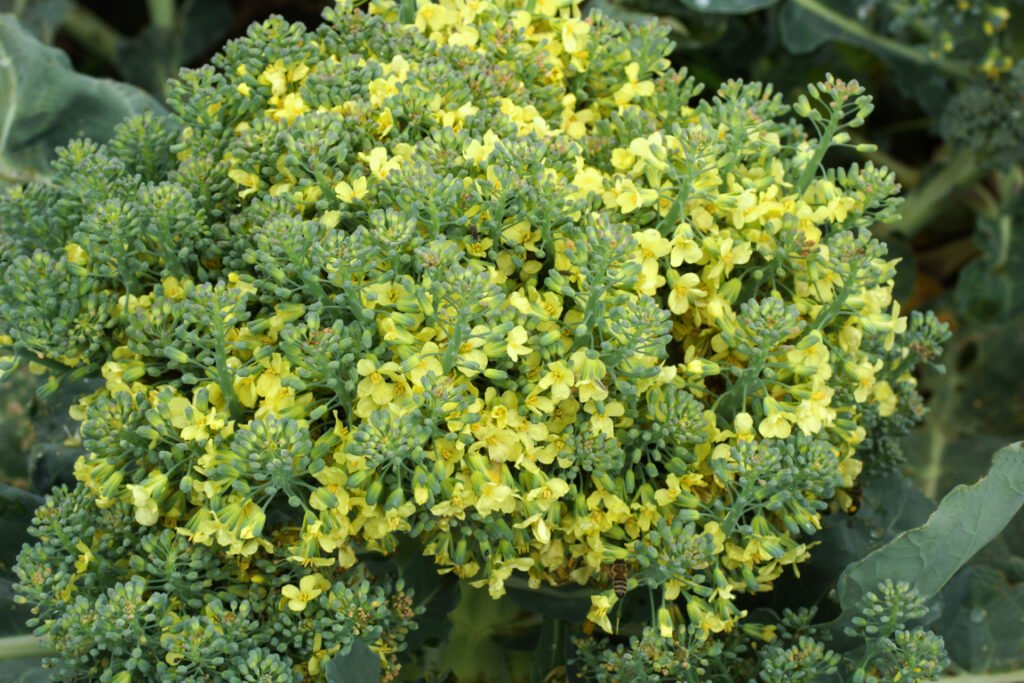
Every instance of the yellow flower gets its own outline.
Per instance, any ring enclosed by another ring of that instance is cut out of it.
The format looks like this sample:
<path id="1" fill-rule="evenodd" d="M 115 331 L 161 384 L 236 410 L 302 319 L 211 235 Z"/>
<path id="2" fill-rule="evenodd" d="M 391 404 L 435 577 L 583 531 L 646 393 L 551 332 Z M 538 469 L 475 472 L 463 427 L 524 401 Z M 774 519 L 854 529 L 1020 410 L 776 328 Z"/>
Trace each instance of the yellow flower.
<path id="1" fill-rule="evenodd" d="M 658 615 L 659 632 L 662 638 L 668 639 L 673 637 L 675 630 L 675 626 L 670 611 L 665 606 L 658 609 L 657 617 Z"/>
<path id="2" fill-rule="evenodd" d="M 622 403 L 615 401 L 610 401 L 602 404 L 600 401 L 594 401 L 585 404 L 585 411 L 592 415 L 590 422 L 593 433 L 603 433 L 610 438 L 614 436 L 614 422 L 613 418 L 622 417 L 625 413 L 625 409 Z"/>
<path id="3" fill-rule="evenodd" d="M 672 248 L 671 242 L 663 236 L 655 229 L 651 228 L 632 234 L 637 243 L 637 250 L 635 256 L 637 260 L 645 265 L 650 262 L 656 268 L 658 259 L 669 254 Z"/>
<path id="4" fill-rule="evenodd" d="M 362 199 L 367 193 L 367 179 L 361 175 L 350 183 L 344 180 L 341 181 L 334 186 L 334 190 L 339 199 L 346 204 L 351 204 L 358 200 Z"/>
<path id="5" fill-rule="evenodd" d="M 587 616 L 587 620 L 602 628 L 606 633 L 613 633 L 613 629 L 608 615 L 612 608 L 616 603 L 618 598 L 612 594 L 603 593 L 591 596 L 591 606 Z"/>
<path id="6" fill-rule="evenodd" d="M 527 495 L 527 500 L 535 502 L 540 506 L 542 510 L 547 510 L 559 499 L 566 495 L 570 489 L 569 484 L 562 479 L 557 477 L 553 477 L 546 482 L 540 487 L 532 489 Z"/>
<path id="7" fill-rule="evenodd" d="M 741 242 L 737 244 L 732 238 L 725 238 L 716 243 L 712 241 L 712 248 L 716 250 L 718 258 L 711 261 L 707 267 L 707 279 L 712 280 L 717 280 L 721 277 L 729 275 L 735 266 L 747 263 L 752 256 L 752 248 L 749 242 Z"/>
<path id="8" fill-rule="evenodd" d="M 129 484 L 126 487 L 133 496 L 133 504 L 136 508 L 135 518 L 138 523 L 144 526 L 152 526 L 158 521 L 159 515 L 158 500 L 163 499 L 167 491 L 168 476 L 159 470 L 152 470 L 139 485 Z"/>
<path id="9" fill-rule="evenodd" d="M 631 103 L 634 98 L 639 97 L 647 97 L 653 95 L 654 91 L 654 83 L 649 80 L 639 81 L 639 71 L 640 67 L 637 62 L 632 62 L 624 68 L 627 80 L 614 94 L 613 99 L 620 109 Z"/>
<path id="10" fill-rule="evenodd" d="M 667 272 L 670 288 L 668 302 L 671 312 L 677 315 L 683 315 L 688 311 L 693 299 L 705 297 L 707 293 L 698 288 L 701 282 L 699 276 L 695 273 L 687 273 L 680 275 L 675 270 L 671 270 Z"/>
<path id="11" fill-rule="evenodd" d="M 260 186 L 260 179 L 257 174 L 238 168 L 229 169 L 228 177 L 236 183 L 246 188 L 246 189 L 239 192 L 239 197 L 244 198 L 257 192 Z"/>
<path id="12" fill-rule="evenodd" d="M 579 349 L 572 355 L 571 359 L 577 380 L 576 384 L 579 394 L 579 400 L 583 403 L 594 401 L 602 401 L 608 397 L 608 391 L 602 380 L 607 372 L 605 365 L 594 351 L 589 349 Z"/>
<path id="13" fill-rule="evenodd" d="M 309 109 L 299 93 L 287 93 L 278 107 L 268 110 L 268 112 L 273 119 L 277 121 L 285 121 L 290 124 Z"/>
<path id="14" fill-rule="evenodd" d="M 879 404 L 878 410 L 881 417 L 888 417 L 894 415 L 897 405 L 897 397 L 888 381 L 882 381 L 875 384 L 873 392 L 873 397 Z"/>
<path id="15" fill-rule="evenodd" d="M 491 481 L 484 485 L 480 495 L 475 504 L 476 508 L 481 515 L 486 517 L 496 510 L 509 514 L 515 511 L 517 496 L 509 486 L 502 484 L 496 484 Z"/>
<path id="16" fill-rule="evenodd" d="M 685 262 L 690 264 L 697 263 L 703 258 L 703 251 L 693 238 L 693 229 L 688 223 L 682 223 L 676 230 L 672 242 L 672 250 L 670 258 L 670 262 L 672 266 L 677 268 Z"/>
<path id="17" fill-rule="evenodd" d="M 525 344 L 529 337 L 527 330 L 522 325 L 516 325 L 508 334 L 506 338 L 506 351 L 508 355 L 514 362 L 519 360 L 520 356 L 528 355 L 531 351 Z"/>
<path id="18" fill-rule="evenodd" d="M 185 441 L 198 441 L 208 439 L 212 432 L 219 432 L 228 426 L 227 421 L 217 413 L 216 408 L 212 407 L 205 413 L 201 412 L 196 406 L 187 399 L 181 396 L 175 396 L 169 400 L 167 405 L 170 413 L 172 425 L 181 430 L 181 438 Z"/>
<path id="19" fill-rule="evenodd" d="M 72 242 L 70 242 L 65 245 L 65 250 L 68 262 L 76 265 L 83 266 L 88 263 L 88 256 L 84 249 L 79 244 Z"/>
<path id="20" fill-rule="evenodd" d="M 397 169 L 401 165 L 402 157 L 398 156 L 389 158 L 387 149 L 383 147 L 376 147 L 368 153 L 359 153 L 357 158 L 366 163 L 372 175 L 379 179 L 385 179 L 390 171 Z"/>
<path id="21" fill-rule="evenodd" d="M 647 188 L 639 188 L 629 179 L 618 178 L 616 182 L 614 189 L 605 195 L 605 204 L 615 206 L 624 214 L 628 214 L 640 208 L 654 203 L 658 198 L 658 191 Z"/>
<path id="22" fill-rule="evenodd" d="M 281 590 L 283 596 L 288 599 L 288 607 L 292 610 L 298 612 L 303 611 L 308 603 L 314 600 L 327 589 L 331 588 L 331 583 L 318 573 L 305 576 L 301 579 L 298 587 L 291 584 L 285 585 Z"/>
<path id="23" fill-rule="evenodd" d="M 783 439 L 789 436 L 791 432 L 791 426 L 796 418 L 792 413 L 782 411 L 776 401 L 769 396 L 764 399 L 766 417 L 759 423 L 758 430 L 761 435 L 766 438 L 774 438 Z"/>
<path id="24" fill-rule="evenodd" d="M 572 370 L 562 361 L 556 361 L 549 364 L 547 373 L 541 378 L 538 384 L 538 389 L 542 391 L 550 387 L 551 398 L 555 401 L 559 401 L 569 398 L 571 392 L 571 388 L 575 381 L 575 376 Z"/>
<path id="25" fill-rule="evenodd" d="M 474 139 L 470 140 L 463 152 L 463 155 L 466 160 L 474 162 L 481 165 L 493 152 L 500 140 L 496 134 L 489 129 L 484 135 L 482 141 Z"/>
<path id="26" fill-rule="evenodd" d="M 78 541 L 75 546 L 80 552 L 74 564 L 77 573 L 82 574 L 87 570 L 89 564 L 95 558 L 91 550 L 85 543 Z"/>
<path id="27" fill-rule="evenodd" d="M 567 53 L 575 54 L 586 50 L 589 40 L 590 24 L 579 19 L 571 18 L 566 20 L 562 23 L 561 34 L 562 45 Z"/>

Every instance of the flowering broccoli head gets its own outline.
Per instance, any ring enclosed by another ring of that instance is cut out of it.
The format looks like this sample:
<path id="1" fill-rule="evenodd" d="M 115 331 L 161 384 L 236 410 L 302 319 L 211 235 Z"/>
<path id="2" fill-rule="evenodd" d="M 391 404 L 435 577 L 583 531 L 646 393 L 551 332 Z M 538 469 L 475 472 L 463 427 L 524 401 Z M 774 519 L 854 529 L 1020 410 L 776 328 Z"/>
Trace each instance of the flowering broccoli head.
<path id="1" fill-rule="evenodd" d="M 171 86 L 171 117 L 129 120 L 106 146 L 79 140 L 61 151 L 53 183 L 12 190 L 1 200 L 0 331 L 10 356 L 47 364 L 58 377 L 101 372 L 107 384 L 76 406 L 87 454 L 76 464 L 77 504 L 120 515 L 117 524 L 60 539 L 40 530 L 41 547 L 22 556 L 22 591 L 53 618 L 118 589 L 154 614 L 167 667 L 198 666 L 181 646 L 229 609 L 228 594 L 248 601 L 244 618 L 274 625 L 224 655 L 255 671 L 288 667 L 314 679 L 355 627 L 386 660 L 400 645 L 400 628 L 381 634 L 380 603 L 357 591 L 363 556 L 394 551 L 401 539 L 415 537 L 437 566 L 501 597 L 513 576 L 532 586 L 578 584 L 594 588 L 590 620 L 609 630 L 613 604 L 640 585 L 684 606 L 665 618 L 691 621 L 704 639 L 734 628 L 745 616 L 736 596 L 770 589 L 785 568 L 805 560 L 830 500 L 842 506 L 865 460 L 892 458 L 890 437 L 922 412 L 911 370 L 933 356 L 944 331 L 931 317 L 903 318 L 892 296 L 895 263 L 866 229 L 895 215 L 897 186 L 891 173 L 870 164 L 823 172 L 820 162 L 872 109 L 859 85 L 829 77 L 791 107 L 767 85 L 730 81 L 700 100 L 700 85 L 667 62 L 670 45 L 660 27 L 628 27 L 566 3 L 446 0 L 405 13 L 393 1 L 373 0 L 365 11 L 340 2 L 313 31 L 277 18 L 254 26 L 202 69 L 184 72 Z M 167 565 L 121 568 L 115 550 L 139 534 L 211 582 L 199 593 L 165 577 Z M 57 648 L 104 672 L 124 660 L 57 637 Z M 64 573 L 63 593 L 49 599 L 33 588 L 33 573 L 57 561 Z M 112 568 L 97 574 L 89 558 L 104 554 Z M 69 504 L 58 499 L 41 515 L 65 515 Z"/>

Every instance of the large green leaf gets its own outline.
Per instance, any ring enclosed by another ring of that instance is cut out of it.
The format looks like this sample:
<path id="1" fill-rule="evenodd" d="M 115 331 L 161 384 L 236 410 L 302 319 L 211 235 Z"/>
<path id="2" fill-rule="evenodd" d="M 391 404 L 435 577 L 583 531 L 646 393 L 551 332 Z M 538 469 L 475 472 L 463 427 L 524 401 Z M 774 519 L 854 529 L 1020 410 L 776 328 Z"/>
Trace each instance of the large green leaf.
<path id="1" fill-rule="evenodd" d="M 900 533 L 924 524 L 937 506 L 922 494 L 910 479 L 898 473 L 891 473 L 886 476 L 868 478 L 861 482 L 861 501 L 855 514 L 835 513 L 824 518 L 822 531 L 813 538 L 821 544 L 812 553 L 808 566 L 831 583 L 837 580 L 847 566 L 890 542 Z"/>
<path id="2" fill-rule="evenodd" d="M 361 640 L 355 640 L 348 653 L 335 656 L 328 665 L 326 675 L 328 683 L 374 683 L 381 680 L 382 670 L 379 656 L 375 653 Z"/>
<path id="3" fill-rule="evenodd" d="M 537 631 L 542 622 L 537 616 L 523 612 L 507 595 L 499 600 L 493 600 L 486 589 L 470 587 L 466 582 L 460 582 L 461 596 L 458 606 L 451 616 L 453 628 L 445 655 L 445 665 L 453 672 L 460 683 L 517 683 L 532 680 Z"/>
<path id="4" fill-rule="evenodd" d="M 930 626 L 943 637 L 951 659 L 959 665 L 971 671 L 993 671 L 1024 665 L 1024 628 L 1021 623 L 1024 612 L 1024 584 L 1020 575 L 1009 577 L 991 565 L 972 563 L 944 590 L 944 609 L 939 619 Z"/>
<path id="5" fill-rule="evenodd" d="M 975 484 L 958 486 L 945 497 L 924 525 L 900 534 L 888 544 L 849 566 L 840 577 L 837 588 L 839 602 L 843 612 L 841 621 L 846 620 L 858 611 L 867 592 L 873 591 L 885 579 L 908 582 L 923 598 L 929 599 L 938 593 L 961 567 L 1004 529 L 1024 503 L 1024 446 L 1015 443 L 996 453 L 990 473 Z"/>
<path id="6" fill-rule="evenodd" d="M 414 651 L 421 647 L 435 647 L 445 642 L 452 625 L 448 615 L 456 608 L 459 596 L 458 581 L 452 573 L 439 575 L 433 558 L 422 555 L 422 545 L 411 539 L 404 539 L 392 558 L 398 573 L 412 593 L 414 606 L 424 610 L 416 619 L 417 629 L 408 634 L 406 642 L 410 651 Z"/>
<path id="7" fill-rule="evenodd" d="M 55 148 L 65 144 L 72 138 L 84 136 L 103 142 L 111 135 L 115 125 L 128 116 L 148 110 L 162 111 L 162 105 L 139 89 L 115 81 L 84 76 L 74 71 L 67 56 L 60 50 L 44 45 L 22 26 L 14 15 L 4 14 L 0 16 L 0 181 L 23 182 L 47 176 Z"/>
<path id="8" fill-rule="evenodd" d="M 779 34 L 785 48 L 794 54 L 801 55 L 809 53 L 821 47 L 842 34 L 832 24 L 809 12 L 795 3 L 787 2 L 781 9 L 778 16 L 779 28 Z"/>
<path id="9" fill-rule="evenodd" d="M 31 541 L 27 528 L 35 509 L 43 502 L 42 498 L 24 490 L 0 483 L 0 537 L 3 541 L 0 551 L 0 576 L 11 576 L 11 568 L 23 543 Z"/>
<path id="10" fill-rule="evenodd" d="M 781 0 L 678 0 L 684 6 L 692 10 L 709 13 L 728 14 L 746 14 L 770 7 L 776 4 Z"/>

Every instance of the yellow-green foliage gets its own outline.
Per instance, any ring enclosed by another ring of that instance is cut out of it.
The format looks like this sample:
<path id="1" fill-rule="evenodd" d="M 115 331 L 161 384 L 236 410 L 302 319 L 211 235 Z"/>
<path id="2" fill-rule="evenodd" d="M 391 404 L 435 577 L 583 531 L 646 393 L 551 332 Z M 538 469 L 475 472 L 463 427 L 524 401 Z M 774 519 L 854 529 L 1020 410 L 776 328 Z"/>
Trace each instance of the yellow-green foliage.
<path id="1" fill-rule="evenodd" d="M 792 109 L 766 85 L 729 82 L 703 100 L 693 79 L 668 67 L 669 45 L 659 28 L 630 28 L 555 0 L 523 3 L 499 0 L 424 2 L 401 24 L 396 3 L 382 0 L 363 11 L 339 4 L 314 31 L 272 19 L 226 47 L 210 67 L 187 73 L 171 89 L 175 128 L 148 116 L 125 125 L 107 148 L 76 142 L 63 152 L 54 185 L 13 191 L 2 210 L 23 217 L 6 239 L 3 335 L 18 356 L 102 372 L 107 387 L 79 404 L 86 448 L 75 472 L 101 510 L 132 504 L 137 525 L 174 529 L 246 583 L 275 585 L 271 609 L 302 614 L 368 551 L 391 552 L 402 534 L 418 537 L 438 566 L 500 595 L 514 575 L 538 584 L 593 586 L 591 621 L 610 630 L 612 565 L 624 560 L 629 588 L 664 588 L 663 631 L 688 620 L 708 635 L 732 629 L 746 614 L 734 605 L 737 593 L 767 591 L 788 566 L 805 561 L 829 499 L 853 484 L 865 457 L 921 412 L 910 370 L 934 351 L 935 324 L 923 317 L 910 328 L 891 297 L 895 264 L 865 228 L 896 213 L 892 174 L 869 165 L 824 173 L 819 167 L 828 148 L 845 145 L 872 105 L 857 84 L 829 77 Z M 287 654 L 312 676 L 340 642 Z M 88 538 L 77 539 L 75 576 L 91 573 Z"/>

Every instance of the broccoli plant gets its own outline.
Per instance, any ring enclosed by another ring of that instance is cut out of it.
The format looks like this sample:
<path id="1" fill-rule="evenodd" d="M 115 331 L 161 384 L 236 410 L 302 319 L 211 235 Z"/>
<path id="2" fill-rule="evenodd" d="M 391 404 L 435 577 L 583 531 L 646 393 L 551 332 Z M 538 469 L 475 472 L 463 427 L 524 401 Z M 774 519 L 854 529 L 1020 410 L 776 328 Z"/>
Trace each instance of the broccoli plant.
<path id="1" fill-rule="evenodd" d="M 947 328 L 930 315 L 903 316 L 892 295 L 896 263 L 866 228 L 896 216 L 899 188 L 892 173 L 871 163 L 823 170 L 829 149 L 846 146 L 873 106 L 860 84 L 829 76 L 790 106 L 766 84 L 729 81 L 703 100 L 694 78 L 669 66 L 667 33 L 656 26 L 634 27 L 557 2 L 352 3 L 342 0 L 312 29 L 277 18 L 253 26 L 206 65 L 169 82 L 169 118 L 148 114 L 125 121 L 105 145 L 79 139 L 60 150 L 51 182 L 6 191 L 0 278 L 0 339 L 10 368 L 23 361 L 49 369 L 52 385 L 99 373 L 105 384 L 74 407 L 86 453 L 75 464 L 76 487 L 56 490 L 38 512 L 17 565 L 18 590 L 62 680 L 338 680 L 354 657 L 390 681 L 418 654 L 404 651 L 428 599 L 383 566 L 411 545 L 428 558 L 428 575 L 451 575 L 499 600 L 510 590 L 577 588 L 586 595 L 581 630 L 612 632 L 627 606 L 646 610 L 636 652 L 611 656 L 622 677 L 692 679 L 674 671 L 713 660 L 719 681 L 759 667 L 765 680 L 796 680 L 839 670 L 838 656 L 797 626 L 775 627 L 753 620 L 748 596 L 767 592 L 810 557 L 825 514 L 852 509 L 855 482 L 865 464 L 889 462 L 898 436 L 923 414 L 913 370 L 936 357 Z M 938 671 L 944 661 L 939 640 L 905 624 L 920 615 L 913 593 L 885 586 L 876 601 L 899 611 L 898 627 L 871 630 L 873 606 L 861 622 L 873 672 Z"/>

